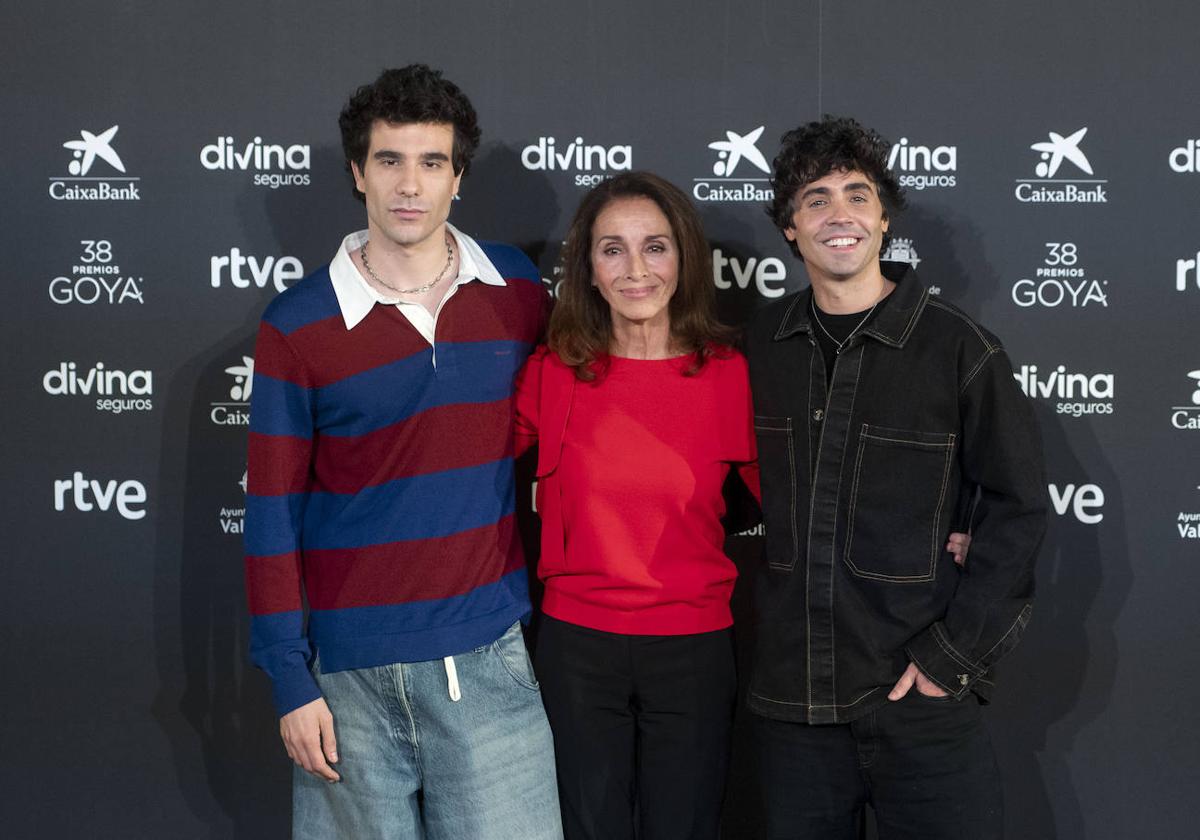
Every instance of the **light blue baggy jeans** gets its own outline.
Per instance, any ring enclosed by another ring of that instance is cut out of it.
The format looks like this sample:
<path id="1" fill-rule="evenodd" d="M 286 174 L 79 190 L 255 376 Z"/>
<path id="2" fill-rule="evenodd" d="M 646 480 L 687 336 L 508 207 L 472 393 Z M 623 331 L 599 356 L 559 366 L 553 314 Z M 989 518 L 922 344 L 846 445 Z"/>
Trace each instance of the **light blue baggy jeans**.
<path id="1" fill-rule="evenodd" d="M 560 840 L 562 835 L 551 734 L 519 623 L 491 644 L 445 660 L 406 663 L 323 674 L 314 662 L 313 673 L 333 716 L 341 781 L 332 784 L 295 768 L 293 792 L 293 837 L 299 840 Z"/>

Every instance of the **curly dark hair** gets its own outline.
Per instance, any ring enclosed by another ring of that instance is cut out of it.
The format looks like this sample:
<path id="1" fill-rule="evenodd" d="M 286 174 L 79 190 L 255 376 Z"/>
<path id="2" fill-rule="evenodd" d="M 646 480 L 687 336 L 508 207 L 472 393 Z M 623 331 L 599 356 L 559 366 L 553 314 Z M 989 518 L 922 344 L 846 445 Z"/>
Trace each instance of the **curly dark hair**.
<path id="1" fill-rule="evenodd" d="M 678 284 L 668 306 L 672 339 L 694 357 L 684 375 L 695 375 L 710 356 L 727 354 L 733 331 L 718 321 L 715 312 L 715 291 L 712 279 L 712 254 L 697 211 L 684 193 L 661 177 L 648 172 L 631 171 L 601 182 L 584 196 L 572 220 L 560 259 L 562 278 L 558 287 L 558 300 L 551 315 L 547 343 L 566 365 L 572 366 L 578 379 L 591 382 L 606 369 L 613 334 L 610 304 L 592 287 L 592 233 L 596 219 L 611 202 L 625 198 L 648 198 L 656 204 L 669 221 L 679 254 Z"/>
<path id="2" fill-rule="evenodd" d="M 852 118 L 826 116 L 820 121 L 814 121 L 787 132 L 781 137 L 781 147 L 773 162 L 772 184 L 775 197 L 765 210 L 781 232 L 791 228 L 795 198 L 801 188 L 835 171 L 859 171 L 868 176 L 878 189 L 886 220 L 906 207 L 904 191 L 895 175 L 887 165 L 891 144 L 875 131 L 865 128 Z M 884 232 L 880 254 L 884 252 L 891 240 L 891 234 Z M 795 255 L 803 260 L 796 243 L 789 240 L 788 244 Z"/>
<path id="3" fill-rule="evenodd" d="M 481 137 L 475 110 L 469 100 L 456 85 L 442 77 L 442 73 L 423 64 L 412 64 L 401 68 L 384 70 L 373 83 L 358 87 L 338 116 L 347 171 L 353 176 L 351 162 L 364 169 L 369 146 L 371 129 L 376 120 L 397 124 L 422 123 L 450 123 L 454 130 L 452 165 L 456 175 L 466 174 Z M 353 193 L 361 200 L 366 200 L 355 186 L 352 178 Z"/>

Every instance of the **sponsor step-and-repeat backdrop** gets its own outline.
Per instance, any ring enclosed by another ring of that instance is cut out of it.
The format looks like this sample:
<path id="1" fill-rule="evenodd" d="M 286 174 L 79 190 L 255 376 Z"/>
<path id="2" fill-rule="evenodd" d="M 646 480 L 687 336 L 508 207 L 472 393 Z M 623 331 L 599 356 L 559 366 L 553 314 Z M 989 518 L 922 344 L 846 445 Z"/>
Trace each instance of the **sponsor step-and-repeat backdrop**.
<path id="1" fill-rule="evenodd" d="M 366 225 L 341 158 L 336 115 L 351 92 L 383 68 L 420 60 L 441 68 L 474 99 L 485 137 L 451 218 L 473 236 L 517 243 L 539 264 L 548 293 L 555 294 L 558 255 L 572 211 L 587 189 L 618 172 L 648 168 L 679 184 L 700 208 L 713 249 L 713 282 L 724 319 L 739 325 L 756 309 L 806 285 L 805 271 L 766 217 L 770 164 L 782 132 L 824 113 L 854 115 L 892 140 L 889 163 L 909 193 L 885 259 L 912 265 L 925 283 L 1000 335 L 1042 426 L 1050 526 L 1038 569 L 1039 598 L 1025 640 L 1002 665 L 996 700 L 987 712 L 1006 786 L 1008 837 L 1103 840 L 1196 837 L 1194 708 L 1200 700 L 1200 613 L 1190 604 L 1200 584 L 1200 81 L 1194 45 L 1200 7 L 1176 2 L 1115 22 L 1079 0 L 1050 5 L 1022 0 L 999 7 L 801 2 L 563 3 L 214 3 L 196 6 L 46 4 L 5 10 L 5 244 L 5 476 L 9 537 L 0 607 L 4 673 L 5 837 L 287 837 L 291 767 L 280 746 L 266 678 L 249 667 L 241 550 L 255 327 L 268 301 L 330 258 L 345 234 Z M 739 724 L 723 836 L 752 839 L 760 826 Z M 761 528 L 729 538 L 731 556 L 750 569 L 761 550 Z M 746 650 L 754 625 L 746 591 L 735 594 L 739 646 Z"/>

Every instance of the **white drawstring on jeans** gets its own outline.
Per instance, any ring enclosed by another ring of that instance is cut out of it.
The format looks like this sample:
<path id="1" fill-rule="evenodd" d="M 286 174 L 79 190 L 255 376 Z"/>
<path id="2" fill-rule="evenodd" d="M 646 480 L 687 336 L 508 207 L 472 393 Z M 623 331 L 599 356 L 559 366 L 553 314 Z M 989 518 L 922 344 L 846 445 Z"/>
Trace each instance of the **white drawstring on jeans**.
<path id="1" fill-rule="evenodd" d="M 448 683 L 449 698 L 454 702 L 461 700 L 461 692 L 454 660 L 452 656 L 445 656 L 444 662 Z"/>

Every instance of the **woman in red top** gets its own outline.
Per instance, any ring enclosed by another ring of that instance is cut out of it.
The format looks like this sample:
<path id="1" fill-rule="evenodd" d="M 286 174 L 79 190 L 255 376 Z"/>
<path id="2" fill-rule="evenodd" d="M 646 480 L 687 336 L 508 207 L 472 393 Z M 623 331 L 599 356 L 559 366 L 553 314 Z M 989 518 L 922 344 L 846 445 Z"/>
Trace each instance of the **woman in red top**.
<path id="1" fill-rule="evenodd" d="M 546 585 L 536 664 L 554 737 L 566 837 L 617 840 L 635 836 L 635 814 L 643 837 L 716 838 L 718 831 L 736 689 L 729 601 L 737 571 L 724 552 L 722 484 L 735 467 L 754 493 L 758 491 L 751 404 L 745 359 L 729 346 L 729 332 L 715 318 L 710 249 L 696 211 L 683 193 L 656 175 L 632 171 L 604 182 L 582 199 L 563 251 L 563 274 L 547 346 L 533 354 L 518 387 L 518 439 L 525 445 L 539 439 L 537 507 L 543 522 L 539 575 Z"/>

